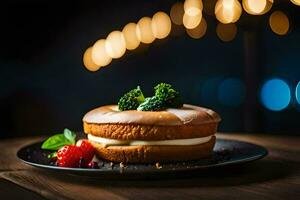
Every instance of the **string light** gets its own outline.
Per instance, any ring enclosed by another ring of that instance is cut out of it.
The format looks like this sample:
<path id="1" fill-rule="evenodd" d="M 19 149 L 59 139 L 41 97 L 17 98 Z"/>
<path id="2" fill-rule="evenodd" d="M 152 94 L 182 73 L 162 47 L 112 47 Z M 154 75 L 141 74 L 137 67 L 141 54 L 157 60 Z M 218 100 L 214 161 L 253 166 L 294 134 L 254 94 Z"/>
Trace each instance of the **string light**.
<path id="1" fill-rule="evenodd" d="M 157 39 L 162 39 L 166 37 L 170 34 L 171 30 L 171 20 L 169 16 L 166 13 L 162 12 L 157 12 L 152 18 L 152 29 L 154 37 L 159 38 Z"/>
<path id="2" fill-rule="evenodd" d="M 297 83 L 299 84 L 297 84 L 295 93 L 296 99 L 299 105 L 300 103 L 300 82 Z"/>
<path id="3" fill-rule="evenodd" d="M 111 58 L 119 58 L 124 55 L 124 54 L 126 50 L 126 43 L 122 32 L 118 31 L 112 31 L 108 36 L 105 43 L 105 47 L 106 51 Z"/>
<path id="4" fill-rule="evenodd" d="M 270 17 L 269 20 L 269 24 L 273 32 L 279 35 L 286 35 L 288 33 L 289 29 L 289 20 L 287 16 L 281 11 L 274 11 Z"/>
<path id="5" fill-rule="evenodd" d="M 201 12 L 196 15 L 191 16 L 186 13 L 184 14 L 183 18 L 183 22 L 184 26 L 188 29 L 193 29 L 197 27 L 200 23 L 202 18 L 202 12 Z"/>
<path id="6" fill-rule="evenodd" d="M 235 24 L 225 24 L 219 23 L 217 26 L 216 30 L 217 36 L 218 34 L 219 39 L 225 42 L 227 42 L 232 41 L 235 37 L 237 32 L 237 28 Z"/>
<path id="7" fill-rule="evenodd" d="M 203 9 L 203 5 L 202 0 L 186 0 L 184 3 L 184 11 L 187 15 L 192 16 L 199 15 L 199 13 L 201 13 Z"/>
<path id="8" fill-rule="evenodd" d="M 101 67 L 108 65 L 112 60 L 114 58 L 119 58 L 125 54 L 126 50 L 135 50 L 141 43 L 150 44 L 156 39 L 162 39 L 166 37 L 171 33 L 172 25 L 178 27 L 183 24 L 186 29 L 187 34 L 194 39 L 198 39 L 204 36 L 207 30 L 207 23 L 202 14 L 203 8 L 207 14 L 212 15 L 214 10 L 216 17 L 221 23 L 217 23 L 216 32 L 221 41 L 227 42 L 233 40 L 237 33 L 237 27 L 234 23 L 238 21 L 242 13 L 242 6 L 247 13 L 254 15 L 260 15 L 264 14 L 270 10 L 273 4 L 274 0 L 242 0 L 242 4 L 237 0 L 206 0 L 203 5 L 202 0 L 185 0 L 184 3 L 180 2 L 175 3 L 172 7 L 169 15 L 160 11 L 153 15 L 152 19 L 149 17 L 144 17 L 139 20 L 137 24 L 133 23 L 129 23 L 123 28 L 122 32 L 118 31 L 111 32 L 106 39 L 99 39 L 93 46 L 88 48 L 84 53 L 83 58 L 83 63 L 86 68 L 91 71 L 97 71 Z M 288 33 L 290 26 L 290 21 L 286 14 L 280 11 L 275 11 L 269 18 L 269 25 L 273 32 L 279 35 L 285 35 Z M 300 0 L 291 0 L 293 4 L 300 6 Z"/>
<path id="9" fill-rule="evenodd" d="M 261 15 L 267 13 L 271 8 L 273 4 L 273 0 L 243 0 L 242 3 L 244 10 L 248 13 L 252 15 Z"/>
<path id="10" fill-rule="evenodd" d="M 92 47 L 89 47 L 85 52 L 83 56 L 83 63 L 86 68 L 90 71 L 95 71 L 99 70 L 100 66 L 97 65 L 93 62 L 92 57 Z"/>
<path id="11" fill-rule="evenodd" d="M 284 109 L 287 108 L 290 103 L 291 99 L 291 91 L 289 86 L 284 80 L 276 78 L 266 81 L 263 85 L 261 91 L 261 100 L 263 105 L 270 110 L 275 111 L 279 111 Z"/>
<path id="12" fill-rule="evenodd" d="M 138 38 L 136 33 L 137 25 L 134 23 L 129 23 L 123 28 L 122 32 L 125 40 L 126 46 L 126 47 L 128 50 L 132 50 L 136 49 L 139 45 L 140 44 L 140 40 Z"/>
<path id="13" fill-rule="evenodd" d="M 291 0 L 292 3 L 298 6 L 300 6 L 300 0 Z"/>
<path id="14" fill-rule="evenodd" d="M 183 19 L 184 11 L 183 4 L 182 2 L 178 2 L 176 3 L 171 7 L 170 16 L 173 23 L 177 25 L 182 25 L 183 23 Z"/>
<path id="15" fill-rule="evenodd" d="M 108 65 L 112 60 L 112 59 L 107 53 L 105 46 L 105 39 L 100 39 L 93 45 L 92 52 L 92 61 L 97 65 L 101 67 L 104 66 Z"/>
<path id="16" fill-rule="evenodd" d="M 148 44 L 152 43 L 155 39 L 154 34 L 153 36 L 152 26 L 152 22 L 151 18 L 147 17 L 143 17 L 138 21 L 137 26 L 136 32 L 139 40 L 144 43 Z"/>
<path id="17" fill-rule="evenodd" d="M 196 28 L 192 29 L 186 29 L 187 34 L 191 37 L 195 39 L 199 39 L 203 37 L 205 34 L 207 29 L 207 25 L 206 21 L 204 17 L 203 16 L 200 23 Z"/>
<path id="18" fill-rule="evenodd" d="M 216 17 L 221 23 L 226 24 L 231 23 L 235 23 L 240 17 L 242 12 L 242 8 L 241 5 L 238 0 L 218 0 L 215 6 L 215 13 Z"/>

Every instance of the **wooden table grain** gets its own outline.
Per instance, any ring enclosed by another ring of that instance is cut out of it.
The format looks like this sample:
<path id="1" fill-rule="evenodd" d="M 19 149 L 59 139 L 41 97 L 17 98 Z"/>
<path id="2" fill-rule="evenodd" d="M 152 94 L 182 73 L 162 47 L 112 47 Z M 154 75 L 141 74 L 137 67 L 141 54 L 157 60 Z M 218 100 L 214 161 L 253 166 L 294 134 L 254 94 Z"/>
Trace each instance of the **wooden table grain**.
<path id="1" fill-rule="evenodd" d="M 213 199 L 295 199 L 300 198 L 300 137 L 267 135 L 259 134 L 246 134 L 242 133 L 238 134 L 220 133 L 216 137 L 228 139 L 233 139 L 255 143 L 265 146 L 269 150 L 269 155 L 264 159 L 242 166 L 237 167 L 219 168 L 197 172 L 192 177 L 184 178 L 179 178 L 173 177 L 168 179 L 142 180 L 127 180 L 92 178 L 87 178 L 52 172 L 31 167 L 20 162 L 16 157 L 16 151 L 22 146 L 42 139 L 45 137 L 25 138 L 20 138 L 8 140 L 4 140 L 0 142 L 1 153 L 0 166 L 0 192 L 6 193 L 5 195 L 9 197 L 16 197 L 17 194 L 24 195 L 29 192 L 32 193 L 29 199 L 87 199 L 91 200 L 96 199 L 120 199 L 122 200 L 129 199 L 204 199 L 208 200 Z M 14 190 L 7 188 L 11 188 L 15 186 Z"/>

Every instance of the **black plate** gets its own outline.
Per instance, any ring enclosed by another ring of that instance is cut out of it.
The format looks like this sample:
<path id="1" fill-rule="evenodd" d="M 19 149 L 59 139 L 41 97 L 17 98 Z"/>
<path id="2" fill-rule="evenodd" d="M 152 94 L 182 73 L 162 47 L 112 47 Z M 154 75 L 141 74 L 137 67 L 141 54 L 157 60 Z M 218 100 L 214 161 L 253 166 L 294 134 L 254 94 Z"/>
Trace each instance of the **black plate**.
<path id="1" fill-rule="evenodd" d="M 47 156 L 49 152 L 40 148 L 42 142 L 35 143 L 22 148 L 17 152 L 17 156 L 24 162 L 35 167 L 73 174 L 85 176 L 98 176 L 113 175 L 124 176 L 128 175 L 130 176 L 135 175 L 139 176 L 144 175 L 157 174 L 159 175 L 169 173 L 187 172 L 209 168 L 241 164 L 260 159 L 267 155 L 267 151 L 264 147 L 249 143 L 239 141 L 229 140 L 217 139 L 213 154 L 210 158 L 192 161 L 161 164 L 161 168 L 157 168 L 154 164 L 128 164 L 122 169 L 118 163 L 112 165 L 112 163 L 107 161 L 101 161 L 100 163 L 101 169 L 75 168 L 67 168 L 55 166 Z"/>

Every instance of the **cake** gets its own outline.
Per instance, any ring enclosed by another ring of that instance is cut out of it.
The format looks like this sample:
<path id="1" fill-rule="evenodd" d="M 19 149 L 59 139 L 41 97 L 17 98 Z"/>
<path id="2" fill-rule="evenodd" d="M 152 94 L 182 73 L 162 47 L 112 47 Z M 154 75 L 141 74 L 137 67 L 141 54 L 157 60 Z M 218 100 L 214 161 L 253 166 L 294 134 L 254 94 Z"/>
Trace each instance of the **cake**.
<path id="1" fill-rule="evenodd" d="M 212 152 L 216 139 L 215 134 L 219 123 L 221 119 L 217 113 L 209 109 L 188 104 L 184 104 L 181 108 L 169 108 L 159 111 L 146 111 L 132 110 L 120 111 L 117 105 L 110 105 L 99 107 L 88 112 L 83 118 L 83 127 L 89 141 L 95 147 L 97 156 L 103 159 L 114 162 L 135 163 L 148 163 L 196 160 L 210 156 Z"/>

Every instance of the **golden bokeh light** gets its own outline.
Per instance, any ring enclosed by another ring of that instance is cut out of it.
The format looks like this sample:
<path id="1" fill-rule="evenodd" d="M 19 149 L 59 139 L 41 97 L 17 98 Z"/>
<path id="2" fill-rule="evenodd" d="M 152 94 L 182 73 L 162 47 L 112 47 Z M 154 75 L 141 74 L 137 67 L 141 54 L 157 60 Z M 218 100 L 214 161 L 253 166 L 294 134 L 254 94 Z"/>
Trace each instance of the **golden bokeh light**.
<path id="1" fill-rule="evenodd" d="M 300 6 L 300 0 L 291 0 L 292 3 L 296 5 Z"/>
<path id="2" fill-rule="evenodd" d="M 248 13 L 252 15 L 262 15 L 268 12 L 271 8 L 273 4 L 273 0 L 243 0 L 242 3 L 244 10 Z"/>
<path id="3" fill-rule="evenodd" d="M 183 19 L 184 11 L 183 4 L 182 2 L 178 2 L 176 3 L 171 7 L 170 16 L 173 23 L 177 25 L 182 25 L 183 23 Z"/>
<path id="4" fill-rule="evenodd" d="M 217 20 L 224 24 L 235 23 L 240 17 L 242 12 L 242 8 L 241 5 L 238 0 L 218 0 L 215 6 L 215 13 Z"/>
<path id="5" fill-rule="evenodd" d="M 198 14 L 201 13 L 203 9 L 203 5 L 202 0 L 185 0 L 184 5 L 184 11 L 187 15 L 192 16 L 200 15 Z"/>
<path id="6" fill-rule="evenodd" d="M 288 33 L 290 24 L 289 22 L 289 18 L 281 11 L 274 11 L 271 15 L 269 19 L 269 24 L 273 32 L 279 35 L 286 35 Z"/>
<path id="7" fill-rule="evenodd" d="M 93 45 L 92 52 L 92 61 L 97 65 L 101 67 L 104 66 L 108 65 L 112 60 L 112 58 L 110 57 L 106 51 L 105 45 L 106 41 L 105 39 L 100 39 Z"/>
<path id="8" fill-rule="evenodd" d="M 216 30 L 217 35 L 221 41 L 227 42 L 232 41 L 235 37 L 237 33 L 237 28 L 235 24 L 226 24 L 218 23 Z"/>
<path id="9" fill-rule="evenodd" d="M 166 37 L 170 34 L 171 30 L 171 20 L 169 16 L 165 13 L 160 11 L 161 12 L 157 12 L 152 18 L 152 31 L 155 38 L 162 39 Z"/>
<path id="10" fill-rule="evenodd" d="M 143 17 L 138 21 L 137 26 L 136 32 L 139 40 L 144 43 L 148 44 L 153 42 L 155 39 L 154 34 L 153 36 L 152 25 L 152 21 L 150 17 Z"/>
<path id="11" fill-rule="evenodd" d="M 118 31 L 114 31 L 110 33 L 106 39 L 105 46 L 106 51 L 111 58 L 119 58 L 124 55 L 124 54 L 126 50 L 126 44 L 125 39 L 122 32 Z"/>
<path id="12" fill-rule="evenodd" d="M 207 29 L 207 25 L 206 21 L 204 17 L 203 16 L 200 23 L 196 28 L 192 29 L 186 29 L 187 34 L 191 37 L 195 39 L 199 39 L 203 37 L 205 34 Z"/>
<path id="13" fill-rule="evenodd" d="M 200 23 L 202 18 L 202 12 L 201 12 L 199 13 L 198 14 L 198 15 L 191 16 L 186 13 L 184 14 L 183 18 L 183 22 L 184 26 L 188 29 L 193 29 L 197 27 Z"/>
<path id="14" fill-rule="evenodd" d="M 140 44 L 140 40 L 138 39 L 136 31 L 137 27 L 138 26 L 134 23 L 129 23 L 123 28 L 122 32 L 125 40 L 126 46 L 126 47 L 128 50 L 132 50 L 136 49 L 139 45 Z"/>
<path id="15" fill-rule="evenodd" d="M 83 63 L 86 68 L 90 71 L 95 71 L 99 70 L 100 66 L 99 66 L 93 62 L 92 57 L 92 47 L 89 47 L 85 52 L 83 56 Z"/>

